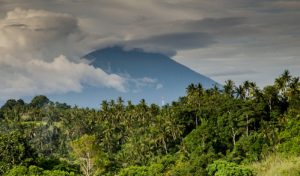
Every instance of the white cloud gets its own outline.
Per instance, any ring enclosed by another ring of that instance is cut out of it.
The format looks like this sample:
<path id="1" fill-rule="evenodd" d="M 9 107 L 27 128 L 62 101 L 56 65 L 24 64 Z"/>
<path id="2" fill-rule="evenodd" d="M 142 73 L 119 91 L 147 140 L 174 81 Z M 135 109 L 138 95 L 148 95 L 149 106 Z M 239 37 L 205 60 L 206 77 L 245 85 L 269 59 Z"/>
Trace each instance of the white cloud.
<path id="1" fill-rule="evenodd" d="M 163 86 L 162 84 L 157 84 L 156 86 L 156 90 L 158 90 L 164 87 Z"/>
<path id="2" fill-rule="evenodd" d="M 52 61 L 54 62 L 46 62 L 42 60 L 32 59 L 25 63 L 18 59 L 12 58 L 8 58 L 11 60 L 4 62 L 0 62 L 0 82 L 0 94 L 2 98 L 14 97 L 18 97 L 23 95 L 27 95 L 56 93 L 60 92 L 63 93 L 71 91 L 78 92 L 82 90 L 84 84 L 95 86 L 102 86 L 114 88 L 120 91 L 125 91 L 125 87 L 123 85 L 124 81 L 122 77 L 114 74 L 109 75 L 100 69 L 83 63 L 76 63 L 69 61 L 65 56 L 59 56 Z"/>
<path id="3" fill-rule="evenodd" d="M 4 99 L 12 97 L 17 98 L 22 96 L 38 94 L 63 93 L 71 91 L 80 92 L 85 85 L 110 87 L 120 91 L 125 91 L 125 79 L 115 74 L 107 74 L 102 70 L 94 67 L 80 60 L 80 56 L 87 52 L 91 46 L 87 44 L 92 38 L 80 30 L 77 23 L 77 19 L 71 15 L 40 10 L 26 10 L 18 9 L 8 12 L 6 18 L 0 20 L 0 90 L 0 98 Z"/>
<path id="4" fill-rule="evenodd" d="M 139 78 L 133 78 L 129 76 L 131 75 L 127 75 L 127 80 L 129 84 L 131 84 L 131 86 L 129 85 L 129 88 L 130 86 L 132 90 L 130 90 L 134 93 L 137 93 L 142 91 L 142 89 L 146 87 L 149 88 L 153 88 L 154 90 L 158 90 L 164 87 L 163 86 L 157 79 L 147 77 Z"/>

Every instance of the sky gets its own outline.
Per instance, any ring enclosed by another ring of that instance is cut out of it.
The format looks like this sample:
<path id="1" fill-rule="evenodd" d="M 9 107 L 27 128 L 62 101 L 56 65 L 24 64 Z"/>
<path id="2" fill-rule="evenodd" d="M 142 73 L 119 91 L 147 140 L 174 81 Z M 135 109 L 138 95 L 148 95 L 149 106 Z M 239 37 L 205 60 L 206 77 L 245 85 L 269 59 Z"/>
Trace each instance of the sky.
<path id="1" fill-rule="evenodd" d="M 141 48 L 149 52 L 156 52 L 168 55 L 173 59 L 182 64 L 221 83 L 231 78 L 238 84 L 246 80 L 255 81 L 261 87 L 273 83 L 274 78 L 278 76 L 287 68 L 295 76 L 300 76 L 300 0 L 153 0 L 12 0 L 0 0 L 0 99 L 15 98 L 37 94 L 49 94 L 73 92 L 81 92 L 85 85 L 111 88 L 121 92 L 125 92 L 127 79 L 119 75 L 106 73 L 99 68 L 95 68 L 80 58 L 94 50 L 116 45 L 123 45 L 126 49 Z"/>

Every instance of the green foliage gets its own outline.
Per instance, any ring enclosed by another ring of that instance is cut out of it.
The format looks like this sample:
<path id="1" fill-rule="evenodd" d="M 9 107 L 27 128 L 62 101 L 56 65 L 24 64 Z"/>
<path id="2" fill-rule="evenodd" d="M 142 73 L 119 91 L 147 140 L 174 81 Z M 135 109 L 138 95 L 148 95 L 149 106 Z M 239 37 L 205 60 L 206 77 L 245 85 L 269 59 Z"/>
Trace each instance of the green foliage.
<path id="1" fill-rule="evenodd" d="M 50 170 L 52 171 L 47 170 L 45 171 L 43 171 L 43 176 L 73 176 L 77 175 L 73 172 L 70 173 L 65 171 L 55 170 Z"/>
<path id="2" fill-rule="evenodd" d="M 119 173 L 120 176 L 148 176 L 148 171 L 146 166 L 131 166 L 129 167 L 128 167 L 124 169 L 122 169 Z"/>
<path id="3" fill-rule="evenodd" d="M 36 166 L 32 165 L 28 167 L 28 168 L 24 166 L 16 166 L 14 167 L 6 173 L 5 172 L 4 176 L 74 176 L 77 175 L 73 172 L 69 172 L 58 170 L 45 170 Z"/>
<path id="4" fill-rule="evenodd" d="M 229 156 L 230 159 L 236 162 L 247 162 L 245 163 L 253 162 L 257 161 L 261 159 L 264 147 L 267 147 L 268 145 L 266 142 L 266 141 L 262 135 L 258 133 L 254 133 L 249 136 L 244 135 L 244 136 L 241 137 L 234 147 L 234 148 L 230 155 Z"/>
<path id="5" fill-rule="evenodd" d="M 43 169 L 36 166 L 32 166 L 34 165 L 30 166 L 29 167 L 27 173 L 27 175 L 42 175 L 43 171 Z"/>
<path id="6" fill-rule="evenodd" d="M 11 132 L 7 134 L 3 133 L 0 133 L 0 163 L 1 167 L 3 167 L 2 173 L 8 168 L 9 168 L 14 165 L 25 163 L 30 160 L 31 157 L 34 157 L 34 154 L 32 150 L 28 144 L 25 138 L 20 133 L 16 131 Z"/>
<path id="7" fill-rule="evenodd" d="M 35 96 L 32 100 L 30 104 L 30 106 L 36 108 L 40 108 L 46 105 L 50 102 L 48 98 L 46 96 L 42 95 L 37 95 L 39 96 Z"/>
<path id="8" fill-rule="evenodd" d="M 210 164 L 207 169 L 208 173 L 209 176 L 253 176 L 254 174 L 252 170 L 251 169 L 241 165 L 237 165 L 236 163 L 224 161 L 222 160 L 217 160 Z"/>
<path id="9" fill-rule="evenodd" d="M 106 165 L 108 165 L 109 161 L 106 157 L 101 151 L 99 147 L 96 143 L 96 136 L 84 135 L 80 138 L 72 142 L 71 143 L 72 150 L 75 157 L 77 161 L 81 167 L 81 169 L 84 175 L 89 175 L 100 174 L 104 172 Z"/>
<path id="10" fill-rule="evenodd" d="M 21 176 L 26 176 L 28 171 L 28 168 L 24 166 L 15 166 L 4 175 L 6 176 L 19 176 L 23 175 Z"/>
<path id="11" fill-rule="evenodd" d="M 233 81 L 227 80 L 222 91 L 217 88 L 204 89 L 201 84 L 192 84 L 187 87 L 186 95 L 171 103 L 161 107 L 154 104 L 148 105 L 145 100 L 141 100 L 138 104 L 126 103 L 121 99 L 102 102 L 100 109 L 95 109 L 72 107 L 64 103 L 53 103 L 47 97 L 42 95 L 34 97 L 28 105 L 22 100 L 9 100 L 0 108 L 0 175 L 23 175 L 144 175 L 170 175 L 174 176 L 205 175 L 253 175 L 253 173 L 245 164 L 250 165 L 254 162 L 263 165 L 262 161 L 274 153 L 280 153 L 288 157 L 300 156 L 300 89 L 299 78 L 292 76 L 286 71 L 276 79 L 274 84 L 259 90 L 254 82 L 246 81 L 239 85 L 235 85 Z M 277 162 L 274 163 L 276 167 L 268 172 L 274 174 L 298 173 L 298 161 L 286 159 L 286 166 L 289 170 L 281 168 Z M 258 169 L 254 169 L 259 173 L 264 173 Z"/>
<path id="12" fill-rule="evenodd" d="M 75 173 L 79 173 L 79 166 L 68 162 L 69 161 L 63 160 L 61 160 L 57 158 L 45 158 L 44 157 L 35 159 L 36 161 L 36 165 L 39 167 L 44 169 L 45 170 L 54 170 L 63 171 L 71 173 L 73 172 Z"/>
<path id="13" fill-rule="evenodd" d="M 279 138 L 280 142 L 277 150 L 280 152 L 291 155 L 299 155 L 300 153 L 300 122 L 297 118 L 297 120 L 293 119 L 289 119 L 286 124 L 285 129 L 279 134 Z"/>

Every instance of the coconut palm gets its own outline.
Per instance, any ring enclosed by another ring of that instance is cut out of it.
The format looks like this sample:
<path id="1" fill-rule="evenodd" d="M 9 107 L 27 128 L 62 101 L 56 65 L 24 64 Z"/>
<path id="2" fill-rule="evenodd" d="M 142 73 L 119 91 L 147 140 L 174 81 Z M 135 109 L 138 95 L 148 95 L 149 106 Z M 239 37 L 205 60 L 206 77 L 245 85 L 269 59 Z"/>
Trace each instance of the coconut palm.
<path id="1" fill-rule="evenodd" d="M 230 96 L 231 97 L 233 97 L 234 94 L 235 84 L 232 80 L 227 80 L 226 82 L 225 80 L 225 85 L 223 86 L 224 90 L 224 93 Z"/>

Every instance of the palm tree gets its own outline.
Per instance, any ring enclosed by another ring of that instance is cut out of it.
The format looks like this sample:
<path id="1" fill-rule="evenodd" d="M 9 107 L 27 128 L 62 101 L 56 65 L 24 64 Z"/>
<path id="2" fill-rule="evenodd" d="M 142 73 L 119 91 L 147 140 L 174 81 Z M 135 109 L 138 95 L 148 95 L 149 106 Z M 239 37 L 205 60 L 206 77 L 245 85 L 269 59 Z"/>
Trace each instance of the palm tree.
<path id="1" fill-rule="evenodd" d="M 103 102 L 102 100 L 101 107 L 102 112 L 103 111 L 107 111 L 108 110 L 108 106 L 109 106 L 107 101 L 105 99 Z"/>
<path id="2" fill-rule="evenodd" d="M 228 96 L 233 97 L 235 87 L 235 83 L 231 80 L 227 80 L 226 82 L 225 80 L 225 84 L 223 88 L 224 88 L 224 90 L 225 94 L 230 95 Z"/>
<path id="3" fill-rule="evenodd" d="M 288 87 L 288 85 L 291 80 L 292 76 L 291 76 L 289 71 L 287 70 L 285 70 L 281 75 L 280 77 L 275 79 L 275 85 L 278 90 L 279 90 L 279 94 L 285 97 L 286 92 Z"/>
<path id="4" fill-rule="evenodd" d="M 250 97 L 250 86 L 251 88 L 250 80 L 249 82 L 248 80 L 244 82 L 243 85 L 245 95 L 244 99 L 245 97 L 246 99 Z"/>
<path id="5" fill-rule="evenodd" d="M 241 85 L 239 85 L 239 86 L 235 88 L 236 93 L 236 97 L 242 99 L 246 98 L 245 97 L 245 90 L 243 86 Z"/>
<path id="6" fill-rule="evenodd" d="M 255 82 L 250 82 L 250 97 L 257 97 L 259 92 L 259 88 L 257 86 Z"/>
<path id="7" fill-rule="evenodd" d="M 292 78 L 290 84 L 289 83 L 288 94 L 288 99 L 290 99 L 296 95 L 299 95 L 300 91 L 300 86 L 299 77 L 294 77 L 296 78 Z"/>
<path id="8" fill-rule="evenodd" d="M 188 90 L 186 90 L 187 94 L 188 95 L 192 94 L 196 89 L 196 87 L 193 83 L 187 86 L 189 87 L 185 88 Z"/>

